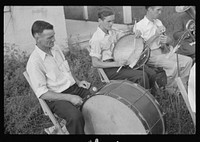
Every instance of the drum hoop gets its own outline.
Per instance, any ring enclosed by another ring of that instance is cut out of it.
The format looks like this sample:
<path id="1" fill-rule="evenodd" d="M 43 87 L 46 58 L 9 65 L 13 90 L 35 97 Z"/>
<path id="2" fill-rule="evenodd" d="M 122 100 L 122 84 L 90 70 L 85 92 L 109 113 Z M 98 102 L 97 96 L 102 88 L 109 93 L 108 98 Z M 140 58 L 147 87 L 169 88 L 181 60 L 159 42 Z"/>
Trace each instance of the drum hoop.
<path id="1" fill-rule="evenodd" d="M 145 65 L 148 61 L 150 57 L 151 49 L 149 47 L 145 47 L 147 48 L 144 48 L 141 54 L 141 55 L 146 51 L 144 50 L 148 50 L 148 55 L 146 56 L 148 56 L 145 62 L 141 65 L 137 67 L 135 67 L 137 64 L 139 60 L 138 60 L 136 64 L 133 68 L 133 70 L 136 70 Z"/>
<path id="2" fill-rule="evenodd" d="M 101 95 L 110 97 L 115 99 L 121 102 L 122 103 L 134 112 L 135 114 L 139 119 L 143 125 L 145 129 L 145 130 L 148 134 L 150 132 L 149 129 L 150 129 L 148 124 L 144 117 L 142 115 L 135 106 L 134 106 L 125 99 L 117 95 L 110 93 L 108 93 L 104 94 L 98 94 L 92 95 L 86 99 L 85 99 L 80 108 L 81 113 L 84 105 L 87 101 L 89 99 L 92 97 L 96 96 L 100 96 Z"/>
<path id="3" fill-rule="evenodd" d="M 143 54 L 143 53 L 146 49 L 147 48 L 148 48 L 148 56 L 147 60 L 143 63 L 144 64 L 137 67 L 134 68 L 134 67 L 131 69 L 136 70 L 142 66 L 149 60 L 150 54 L 150 48 L 148 47 L 145 47 L 145 44 L 143 39 L 141 38 L 139 38 L 143 40 L 143 44 L 144 48 L 141 54 Z M 131 35 L 135 35 L 135 33 L 131 33 L 124 35 L 118 39 L 118 40 L 114 47 L 115 50 L 115 48 L 117 44 L 118 43 L 119 43 L 120 40 L 125 37 Z M 139 60 L 138 60 L 135 66 L 136 66 Z M 114 51 L 114 50 L 113 50 L 113 51 Z"/>
<path id="4" fill-rule="evenodd" d="M 106 94 L 102 94 L 98 92 L 97 93 L 86 97 L 83 102 L 81 106 L 80 105 L 80 109 L 81 113 L 84 105 L 87 101 L 89 99 L 92 97 L 100 95 L 108 96 L 113 98 L 119 101 L 129 108 L 130 109 L 137 115 L 144 127 L 147 133 L 148 135 L 148 133 L 152 134 L 151 133 L 152 128 L 156 125 L 159 120 L 150 128 L 150 127 L 147 122 L 146 120 L 136 107 L 132 105 L 129 101 L 117 95 L 113 94 L 109 92 L 105 93 Z M 138 88 L 137 89 L 145 93 L 142 95 L 149 94 L 147 95 L 146 95 L 151 101 L 156 108 L 158 112 L 160 115 L 161 116 L 163 116 L 163 112 L 162 114 L 161 109 L 159 106 L 159 104 L 157 100 L 153 97 L 149 91 L 144 89 L 138 84 L 134 83 Z M 163 130 L 163 135 L 165 132 L 165 122 L 163 118 L 161 117 L 160 118 L 162 122 Z M 119 86 L 124 82 L 123 80 Z M 139 99 L 135 101 L 137 102 L 140 98 Z M 130 81 L 127 82 L 131 83 Z M 154 104 L 156 103 L 157 105 Z M 115 90 L 114 88 L 113 90 Z"/>
<path id="5" fill-rule="evenodd" d="M 100 94 L 96 94 L 86 97 L 88 98 L 85 98 L 80 108 L 81 112 L 82 110 L 84 105 L 87 101 L 89 99 L 95 96 L 102 95 L 110 97 L 115 99 L 121 102 L 122 103 L 134 112 L 135 114 L 139 119 L 143 125 L 147 134 L 151 132 L 151 129 L 146 120 L 136 107 L 131 104 L 128 100 L 115 94 L 113 94 L 109 92 L 108 92 L 104 94 L 98 93 Z M 149 91 L 145 91 L 145 93 L 143 94 L 145 94 Z M 137 86 L 138 86 L 138 84 L 134 84 Z M 120 86 L 123 82 L 119 85 Z M 140 91 L 142 90 L 140 89 L 139 89 Z M 140 99 L 136 100 L 137 101 Z M 114 88 L 113 90 L 115 90 Z M 142 91 L 144 91 L 143 89 Z"/>
<path id="6" fill-rule="evenodd" d="M 115 47 L 117 43 L 123 38 L 130 35 L 136 35 L 133 33 L 128 33 L 130 34 L 126 34 L 120 37 L 115 45 Z"/>
<path id="7" fill-rule="evenodd" d="M 160 105 L 158 102 L 152 95 L 149 91 L 145 89 L 141 86 L 139 84 L 133 83 L 139 88 L 136 88 L 142 92 L 144 92 L 143 95 L 147 94 L 149 95 L 146 95 L 156 108 L 160 116 L 162 116 L 163 116 L 163 112 L 162 114 L 161 109 L 159 105 Z M 136 113 L 137 117 L 138 115 L 141 121 L 142 119 L 142 123 L 147 127 L 145 128 L 148 133 L 151 133 L 152 128 L 156 125 L 158 121 L 150 128 L 150 127 L 147 122 L 142 115 L 138 110 L 136 107 L 129 103 L 129 101 L 125 99 L 124 98 L 122 99 L 126 101 L 126 103 L 127 103 L 131 105 L 132 107 L 130 108 Z M 165 132 L 165 122 L 163 118 L 161 117 L 160 117 L 163 125 L 163 135 Z M 140 99 L 140 97 L 137 101 L 136 99 L 136 102 Z M 135 112 L 136 110 L 138 113 Z M 127 105 L 125 103 L 123 104 Z M 114 95 L 113 93 L 112 95 Z M 146 126 L 145 124 L 146 122 Z M 111 93 L 110 94 L 111 96 Z M 135 108 L 135 111 L 134 110 Z"/>
<path id="8" fill-rule="evenodd" d="M 152 95 L 150 92 L 148 95 L 146 95 L 153 103 L 156 108 L 157 108 L 158 112 L 161 116 L 164 116 L 164 113 L 160 110 L 162 110 L 159 103 L 158 102 Z M 161 117 L 162 124 L 164 124 L 163 127 L 163 135 L 165 132 L 165 128 L 166 130 L 165 125 L 165 119 L 164 121 L 163 117 Z M 143 90 L 141 88 L 143 88 L 139 85 L 138 84 L 136 85 L 140 87 L 140 91 L 141 90 Z M 153 128 L 156 124 L 156 123 L 151 127 Z M 144 94 L 147 94 L 145 93 L 149 91 L 147 91 L 146 90 Z M 154 102 L 157 104 L 156 106 L 154 103 Z"/>

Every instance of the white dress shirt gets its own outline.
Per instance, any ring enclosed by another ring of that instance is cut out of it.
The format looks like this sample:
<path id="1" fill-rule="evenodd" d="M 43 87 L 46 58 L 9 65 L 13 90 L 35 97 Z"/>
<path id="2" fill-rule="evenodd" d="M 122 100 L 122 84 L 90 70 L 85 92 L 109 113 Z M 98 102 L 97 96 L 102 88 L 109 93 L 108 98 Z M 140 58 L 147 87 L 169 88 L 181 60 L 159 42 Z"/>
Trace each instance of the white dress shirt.
<path id="1" fill-rule="evenodd" d="M 154 35 L 155 35 L 156 31 L 157 28 L 161 26 L 163 26 L 164 28 L 164 26 L 160 20 L 158 19 L 154 19 L 153 22 L 149 20 L 145 15 L 144 18 L 141 20 L 136 24 L 136 28 L 133 28 L 133 29 L 141 31 L 142 35 L 140 36 L 146 41 Z M 159 42 L 154 42 L 152 46 L 151 44 L 151 50 L 157 49 L 161 46 Z"/>
<path id="2" fill-rule="evenodd" d="M 52 91 L 59 93 L 65 90 L 71 86 L 75 83 L 75 81 L 71 73 L 68 63 L 65 59 L 64 55 L 59 47 L 55 45 L 51 50 L 52 56 L 46 53 L 36 46 L 35 45 L 35 49 L 31 54 L 27 63 L 27 65 L 26 69 L 30 77 L 31 82 L 34 90 L 38 98 L 49 90 Z"/>
<path id="3" fill-rule="evenodd" d="M 94 56 L 103 61 L 109 59 L 113 59 L 113 51 L 115 44 L 119 38 L 123 35 L 123 32 L 122 32 L 115 30 L 111 30 L 110 29 L 109 34 L 107 34 L 101 30 L 102 29 L 98 27 L 96 31 L 93 35 L 89 42 L 90 48 L 90 56 Z"/>

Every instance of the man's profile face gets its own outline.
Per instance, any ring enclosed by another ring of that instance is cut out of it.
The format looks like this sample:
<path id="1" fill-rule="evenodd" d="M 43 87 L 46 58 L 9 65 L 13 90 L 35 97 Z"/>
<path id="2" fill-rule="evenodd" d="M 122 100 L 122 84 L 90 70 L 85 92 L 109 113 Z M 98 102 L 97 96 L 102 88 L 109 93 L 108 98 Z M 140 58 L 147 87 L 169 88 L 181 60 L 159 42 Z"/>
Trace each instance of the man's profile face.
<path id="1" fill-rule="evenodd" d="M 104 29 L 109 30 L 111 30 L 113 24 L 115 19 L 115 15 L 109 15 L 111 16 L 104 17 L 103 21 L 102 19 L 100 19 L 100 23 Z"/>
<path id="2" fill-rule="evenodd" d="M 55 38 L 55 34 L 54 30 L 49 29 L 45 29 L 41 34 L 38 34 L 38 42 L 42 47 L 46 48 L 50 48 L 54 46 Z"/>
<path id="3" fill-rule="evenodd" d="M 149 8 L 149 10 L 151 14 L 153 19 L 157 19 L 160 15 L 162 12 L 163 7 L 161 6 L 153 6 Z"/>

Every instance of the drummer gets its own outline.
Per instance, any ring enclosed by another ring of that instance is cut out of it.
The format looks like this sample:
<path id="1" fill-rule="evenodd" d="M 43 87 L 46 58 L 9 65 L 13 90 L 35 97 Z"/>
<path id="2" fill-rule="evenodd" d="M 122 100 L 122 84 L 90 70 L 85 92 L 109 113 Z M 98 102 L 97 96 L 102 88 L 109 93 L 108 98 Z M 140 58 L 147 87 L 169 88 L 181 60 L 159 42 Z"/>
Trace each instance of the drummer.
<path id="1" fill-rule="evenodd" d="M 133 28 L 137 34 L 137 36 L 141 36 L 149 47 L 151 48 L 151 52 L 148 64 L 151 64 L 157 67 L 164 67 L 162 68 L 166 71 L 167 79 L 167 84 L 166 88 L 170 94 L 174 92 L 173 88 L 177 88 L 176 84 L 175 79 L 178 75 L 177 62 L 176 54 L 175 53 L 168 56 L 168 53 L 162 53 L 161 46 L 161 44 L 170 44 L 172 40 L 171 40 L 169 36 L 163 34 L 163 29 L 165 29 L 164 25 L 162 23 L 159 19 L 157 19 L 160 15 L 162 11 L 163 7 L 161 6 L 145 6 L 146 10 L 147 10 L 146 14 L 142 20 L 141 20 L 137 23 L 135 28 Z M 192 59 L 189 57 L 182 55 L 178 55 L 179 67 L 180 75 L 182 78 L 185 85 L 188 80 L 189 73 L 192 65 Z M 160 43 L 156 42 L 155 44 L 148 44 L 150 43 L 154 43 L 154 38 L 155 40 L 158 36 L 160 39 Z"/>
<path id="2" fill-rule="evenodd" d="M 90 83 L 86 81 L 82 81 L 76 78 L 72 71 L 71 71 L 67 61 L 59 46 L 54 44 L 55 40 L 55 34 L 53 25 L 45 21 L 38 20 L 33 23 L 31 30 L 33 37 L 36 42 L 34 51 L 31 54 L 27 63 L 26 69 L 30 79 L 33 89 L 35 92 L 38 99 L 42 99 L 46 102 L 49 107 L 51 111 L 61 118 L 65 119 L 67 123 L 66 122 L 66 127 L 70 134 L 84 134 L 84 127 L 85 123 L 84 118 L 81 111 L 76 107 L 81 105 L 83 102 L 82 98 L 84 98 L 88 95 L 90 95 L 90 91 L 87 89 L 90 87 Z"/>
<path id="3" fill-rule="evenodd" d="M 128 65 L 126 67 L 127 61 L 123 60 L 118 62 L 114 61 L 113 56 L 113 52 L 114 46 L 117 41 L 120 37 L 124 35 L 123 33 L 118 30 L 113 30 L 112 27 L 113 24 L 115 19 L 115 15 L 112 9 L 108 7 L 101 7 L 98 12 L 98 20 L 99 24 L 96 31 L 89 42 L 90 48 L 90 55 L 92 59 L 92 65 L 95 67 L 99 68 L 103 68 L 104 71 L 110 80 L 124 80 L 126 79 L 135 83 L 137 83 L 147 89 L 150 89 L 150 83 L 153 84 L 153 77 L 155 76 L 155 72 L 149 68 L 145 69 L 145 73 L 141 70 L 135 70 L 131 69 Z M 119 72 L 116 71 L 122 66 L 123 66 Z"/>

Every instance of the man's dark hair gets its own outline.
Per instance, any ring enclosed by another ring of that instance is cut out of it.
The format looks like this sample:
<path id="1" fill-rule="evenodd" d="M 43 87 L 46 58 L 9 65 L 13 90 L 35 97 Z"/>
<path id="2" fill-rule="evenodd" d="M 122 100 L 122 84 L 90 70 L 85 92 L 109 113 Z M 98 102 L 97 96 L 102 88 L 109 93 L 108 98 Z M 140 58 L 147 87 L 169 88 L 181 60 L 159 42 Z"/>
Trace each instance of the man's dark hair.
<path id="1" fill-rule="evenodd" d="M 50 24 L 50 23 L 43 21 L 37 20 L 39 21 L 36 21 L 33 23 L 31 31 L 34 38 L 34 36 L 36 33 L 40 33 L 38 34 L 42 33 L 45 29 L 51 29 L 52 30 L 53 29 L 53 25 Z"/>
<path id="2" fill-rule="evenodd" d="M 109 7 L 100 7 L 98 11 L 98 18 L 102 19 L 103 21 L 105 17 L 112 15 L 114 15 L 114 13 L 113 9 L 112 9 Z"/>
<path id="3" fill-rule="evenodd" d="M 150 6 L 145 6 L 145 8 L 147 11 L 149 7 L 152 7 Z"/>

